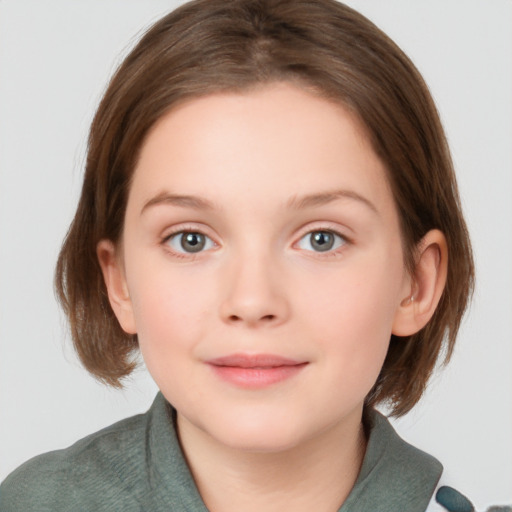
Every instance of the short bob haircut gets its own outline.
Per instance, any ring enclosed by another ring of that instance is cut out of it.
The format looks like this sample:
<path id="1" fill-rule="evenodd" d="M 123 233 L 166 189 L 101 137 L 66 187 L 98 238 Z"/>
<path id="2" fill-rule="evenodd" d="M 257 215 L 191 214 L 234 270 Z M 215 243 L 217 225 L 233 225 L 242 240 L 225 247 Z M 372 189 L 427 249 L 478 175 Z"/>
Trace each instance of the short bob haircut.
<path id="1" fill-rule="evenodd" d="M 388 403 L 394 416 L 406 413 L 417 403 L 439 358 L 450 359 L 459 326 L 473 288 L 474 272 L 470 242 L 463 216 L 450 154 L 436 107 L 419 72 L 394 42 L 365 17 L 335 0 L 193 0 L 164 17 L 147 31 L 112 77 L 91 126 L 83 187 L 78 208 L 60 253 L 55 278 L 57 294 L 69 319 L 74 345 L 84 366 L 98 379 L 116 387 L 135 368 L 137 337 L 123 332 L 111 308 L 96 253 L 97 243 L 103 239 L 120 242 L 131 179 L 143 141 L 154 124 L 180 102 L 218 92 L 243 92 L 268 83 L 287 81 L 346 107 L 359 118 L 377 155 L 384 162 L 401 223 L 405 264 L 412 271 L 417 244 L 429 230 L 437 228 L 446 235 L 449 257 L 447 282 L 439 306 L 427 326 L 415 335 L 400 338 L 392 336 L 383 368 L 365 404 Z"/>

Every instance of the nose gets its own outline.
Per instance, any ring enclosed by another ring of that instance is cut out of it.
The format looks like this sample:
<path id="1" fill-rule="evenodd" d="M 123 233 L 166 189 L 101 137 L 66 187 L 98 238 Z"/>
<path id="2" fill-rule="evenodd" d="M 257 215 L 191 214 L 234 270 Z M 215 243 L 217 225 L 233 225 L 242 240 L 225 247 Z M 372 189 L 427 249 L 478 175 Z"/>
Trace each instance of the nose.
<path id="1" fill-rule="evenodd" d="M 229 267 L 223 280 L 224 287 L 224 298 L 220 306 L 220 314 L 224 322 L 252 327 L 275 326 L 280 325 L 288 319 L 290 312 L 290 306 L 286 297 L 286 288 L 278 268 L 272 263 L 268 257 L 253 256 L 246 258 L 239 256 Z"/>

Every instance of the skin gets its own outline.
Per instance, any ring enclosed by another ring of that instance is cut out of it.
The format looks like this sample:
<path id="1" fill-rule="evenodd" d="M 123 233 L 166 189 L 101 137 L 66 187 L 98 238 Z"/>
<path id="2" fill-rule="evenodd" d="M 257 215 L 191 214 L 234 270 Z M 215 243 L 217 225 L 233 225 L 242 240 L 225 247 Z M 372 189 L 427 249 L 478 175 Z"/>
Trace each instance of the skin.
<path id="1" fill-rule="evenodd" d="M 446 244 L 440 231 L 429 232 L 420 245 L 416 272 L 412 276 L 405 270 L 398 216 L 382 163 L 373 151 L 358 120 L 343 107 L 285 83 L 268 85 L 242 94 L 217 94 L 186 102 L 167 114 L 154 126 L 142 148 L 129 195 L 122 242 L 116 246 L 106 239 L 98 244 L 98 255 L 113 308 L 125 332 L 137 333 L 144 362 L 165 397 L 177 409 L 180 441 L 203 499 L 211 511 L 249 510 L 337 510 L 352 488 L 364 456 L 365 442 L 361 421 L 364 399 L 376 380 L 383 363 L 391 334 L 409 335 L 424 326 L 435 310 L 446 278 Z M 223 378 L 210 361 L 234 354 L 246 356 L 269 354 L 302 363 L 297 372 L 270 385 L 245 385 Z M 192 253 L 182 247 L 182 231 L 199 233 L 205 242 L 204 250 Z M 334 238 L 332 249 L 320 252 L 310 233 L 330 233 Z"/>

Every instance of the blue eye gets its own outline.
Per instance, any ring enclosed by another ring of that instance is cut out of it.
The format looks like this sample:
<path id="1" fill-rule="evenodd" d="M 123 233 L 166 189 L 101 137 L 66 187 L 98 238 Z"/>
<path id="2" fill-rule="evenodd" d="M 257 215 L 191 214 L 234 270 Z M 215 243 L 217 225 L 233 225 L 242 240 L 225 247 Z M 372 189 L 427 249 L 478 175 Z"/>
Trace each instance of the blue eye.
<path id="1" fill-rule="evenodd" d="M 301 238 L 298 244 L 298 247 L 309 251 L 320 252 L 324 252 L 331 251 L 340 247 L 346 243 L 346 240 L 340 235 L 331 231 L 325 230 L 311 231 Z"/>
<path id="2" fill-rule="evenodd" d="M 184 231 L 173 234 L 165 242 L 175 251 L 181 253 L 197 253 L 211 248 L 214 246 L 214 242 L 207 236 L 199 232 Z"/>

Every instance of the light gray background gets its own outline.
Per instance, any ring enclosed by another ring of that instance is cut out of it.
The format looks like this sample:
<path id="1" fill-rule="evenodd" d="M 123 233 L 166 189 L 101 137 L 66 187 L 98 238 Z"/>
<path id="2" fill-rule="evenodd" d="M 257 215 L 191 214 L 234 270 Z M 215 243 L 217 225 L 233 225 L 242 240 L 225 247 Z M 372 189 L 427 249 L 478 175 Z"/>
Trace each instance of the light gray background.
<path id="1" fill-rule="evenodd" d="M 65 323 L 56 306 L 52 289 L 52 274 L 59 247 L 73 213 L 80 187 L 87 129 L 95 107 L 113 69 L 144 28 L 180 2 L 168 0 L 0 0 L 0 480 L 23 461 L 36 454 L 69 445 L 77 439 L 126 416 L 146 410 L 157 389 L 142 369 L 132 378 L 124 392 L 111 391 L 94 382 L 78 364 L 69 343 Z M 414 412 L 396 423 L 402 436 L 441 459 L 452 482 L 470 496 L 480 511 L 490 504 L 512 503 L 512 126 L 512 2 L 508 0 L 352 0 L 347 2 L 378 24 L 409 54 L 426 77 L 441 112 L 455 160 L 463 202 L 473 240 L 478 274 L 478 284 L 474 304 L 463 326 L 453 361 L 443 373 L 436 375 L 426 396 Z"/>

